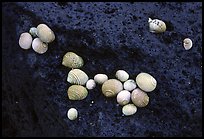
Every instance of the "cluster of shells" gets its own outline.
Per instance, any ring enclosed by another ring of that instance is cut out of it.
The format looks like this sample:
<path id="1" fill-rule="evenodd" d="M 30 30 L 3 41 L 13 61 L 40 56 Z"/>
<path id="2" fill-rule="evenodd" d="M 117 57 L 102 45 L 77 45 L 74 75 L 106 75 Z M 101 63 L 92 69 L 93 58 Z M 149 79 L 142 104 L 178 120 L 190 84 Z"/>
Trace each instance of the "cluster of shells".
<path id="1" fill-rule="evenodd" d="M 28 32 L 21 33 L 19 40 L 19 45 L 21 48 L 26 50 L 31 48 L 32 45 L 33 50 L 37 53 L 41 54 L 45 53 L 48 49 L 48 43 L 50 43 L 55 40 L 55 35 L 53 31 L 45 24 L 40 24 L 36 27 L 31 27 L 28 34 Z M 33 38 L 34 36 L 34 40 Z"/>

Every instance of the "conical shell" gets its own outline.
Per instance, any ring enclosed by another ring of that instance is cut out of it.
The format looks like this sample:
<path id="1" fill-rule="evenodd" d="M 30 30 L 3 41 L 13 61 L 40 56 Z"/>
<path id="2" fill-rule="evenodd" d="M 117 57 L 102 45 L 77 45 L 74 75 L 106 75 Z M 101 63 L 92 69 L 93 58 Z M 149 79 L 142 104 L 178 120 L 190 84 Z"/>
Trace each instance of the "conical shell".
<path id="1" fill-rule="evenodd" d="M 72 69 L 68 74 L 67 81 L 72 84 L 83 85 L 85 85 L 89 78 L 88 78 L 87 74 L 83 71 L 79 69 Z"/>
<path id="2" fill-rule="evenodd" d="M 183 40 L 183 45 L 186 51 L 187 50 L 188 50 L 192 48 L 192 40 L 189 38 L 187 38 Z"/>
<path id="3" fill-rule="evenodd" d="M 129 103 L 130 102 L 130 98 L 131 96 L 130 92 L 126 90 L 124 90 L 120 91 L 117 95 L 117 100 L 118 104 L 123 105 L 125 105 Z"/>
<path id="4" fill-rule="evenodd" d="M 29 33 L 25 32 L 26 33 L 22 33 L 20 36 L 19 41 L 19 46 L 23 49 L 27 49 L 31 48 L 32 40 L 33 40 L 31 35 Z"/>
<path id="5" fill-rule="evenodd" d="M 99 84 L 103 84 L 104 82 L 108 80 L 108 76 L 105 74 L 96 74 L 94 77 L 95 82 Z"/>
<path id="6" fill-rule="evenodd" d="M 81 68 L 84 64 L 84 62 L 82 58 L 73 52 L 68 52 L 63 56 L 62 65 L 63 65 L 70 68 Z"/>
<path id="7" fill-rule="evenodd" d="M 123 88 L 123 86 L 121 82 L 119 80 L 115 79 L 110 79 L 106 81 L 105 81 L 102 86 L 102 93 L 107 97 L 113 97 L 117 95 Z"/>
<path id="8" fill-rule="evenodd" d="M 129 116 L 135 114 L 137 110 L 137 107 L 133 104 L 128 104 L 124 106 L 123 105 L 122 112 L 123 114 L 127 116 Z"/>
<path id="9" fill-rule="evenodd" d="M 55 40 L 55 36 L 53 31 L 45 24 L 39 24 L 37 27 L 37 35 L 41 40 L 42 41 L 46 43 L 49 43 Z"/>
<path id="10" fill-rule="evenodd" d="M 166 31 L 166 25 L 162 20 L 156 19 L 152 20 L 150 17 L 148 21 L 149 25 L 149 31 L 153 33 L 161 33 Z"/>
<path id="11" fill-rule="evenodd" d="M 69 87 L 67 92 L 68 94 L 68 98 L 71 100 L 82 100 L 86 98 L 88 94 L 88 92 L 86 88 L 80 85 L 73 85 Z"/>
<path id="12" fill-rule="evenodd" d="M 146 92 L 150 92 L 154 90 L 156 88 L 157 82 L 155 78 L 149 74 L 147 73 L 143 73 L 143 72 L 139 74 L 138 74 L 136 78 L 136 83 L 140 89 L 141 89 Z"/>
<path id="13" fill-rule="evenodd" d="M 124 89 L 126 90 L 131 91 L 136 88 L 136 82 L 132 79 L 128 79 L 130 80 L 125 81 L 123 85 Z"/>
<path id="14" fill-rule="evenodd" d="M 48 49 L 48 45 L 47 44 L 42 42 L 39 38 L 35 38 L 32 43 L 32 47 L 34 51 L 40 54 L 41 54 L 45 53 Z"/>
<path id="15" fill-rule="evenodd" d="M 126 81 L 127 79 L 128 81 L 129 75 L 126 71 L 122 70 L 118 70 L 116 73 L 116 75 L 115 75 L 117 79 L 121 81 L 122 82 Z"/>
<path id="16" fill-rule="evenodd" d="M 149 98 L 147 94 L 147 93 L 144 92 L 138 88 L 136 89 L 134 89 L 131 94 L 131 99 L 134 104 L 139 107 L 145 107 L 149 102 Z"/>

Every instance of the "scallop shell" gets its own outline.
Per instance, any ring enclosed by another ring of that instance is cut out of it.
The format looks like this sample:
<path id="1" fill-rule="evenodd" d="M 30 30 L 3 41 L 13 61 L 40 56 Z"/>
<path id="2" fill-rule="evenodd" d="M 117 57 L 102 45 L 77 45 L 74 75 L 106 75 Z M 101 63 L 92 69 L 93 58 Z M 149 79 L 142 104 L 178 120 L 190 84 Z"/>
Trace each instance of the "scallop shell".
<path id="1" fill-rule="evenodd" d="M 123 105 L 122 112 L 123 114 L 127 116 L 129 116 L 135 114 L 137 110 L 137 107 L 133 104 L 128 104 L 124 106 Z"/>
<path id="2" fill-rule="evenodd" d="M 166 31 L 166 25 L 162 20 L 156 19 L 152 20 L 150 17 L 148 21 L 149 25 L 149 28 L 150 32 L 155 33 L 161 33 Z"/>
<path id="3" fill-rule="evenodd" d="M 71 120 L 74 120 L 78 117 L 78 113 L 76 109 L 74 108 L 70 108 L 67 113 L 67 117 Z"/>
<path id="4" fill-rule="evenodd" d="M 104 82 L 108 80 L 108 76 L 105 74 L 96 74 L 94 77 L 95 82 L 99 84 L 103 84 Z"/>
<path id="5" fill-rule="evenodd" d="M 32 40 L 33 40 L 31 35 L 29 33 L 25 32 L 26 33 L 22 33 L 20 36 L 19 41 L 19 46 L 23 49 L 27 49 L 31 48 Z"/>
<path id="6" fill-rule="evenodd" d="M 35 27 L 31 27 L 29 31 L 30 34 L 34 37 L 38 36 L 37 35 L 37 28 Z"/>
<path id="7" fill-rule="evenodd" d="M 62 65 L 63 65 L 70 68 L 81 68 L 84 64 L 84 62 L 82 58 L 73 52 L 68 52 L 63 56 Z"/>
<path id="8" fill-rule="evenodd" d="M 136 78 L 136 83 L 140 89 L 141 89 L 146 92 L 150 92 L 154 90 L 156 88 L 157 82 L 155 78 L 149 74 L 147 73 L 141 72 L 143 73 L 138 74 Z"/>
<path id="9" fill-rule="evenodd" d="M 54 32 L 45 24 L 39 24 L 37 27 L 37 35 L 41 40 L 42 41 L 46 43 L 50 43 L 50 42 L 54 41 L 55 37 Z"/>
<path id="10" fill-rule="evenodd" d="M 129 75 L 126 71 L 122 70 L 118 70 L 116 73 L 116 75 L 115 75 L 117 79 L 121 81 L 122 82 L 126 81 L 127 79 L 128 81 Z"/>
<path id="11" fill-rule="evenodd" d="M 42 42 L 39 38 L 35 38 L 32 43 L 32 47 L 34 51 L 40 54 L 41 54 L 45 53 L 48 49 L 48 45 L 47 44 Z"/>
<path id="12" fill-rule="evenodd" d="M 130 92 L 126 90 L 124 90 L 120 91 L 117 95 L 117 100 L 118 104 L 123 105 L 125 105 L 129 103 L 130 102 L 130 98 L 131 96 Z"/>
<path id="13" fill-rule="evenodd" d="M 79 85 L 73 85 L 69 87 L 67 92 L 68 94 L 68 98 L 71 100 L 82 100 L 86 98 L 88 94 L 88 93 L 87 89 L 83 86 Z"/>
<path id="14" fill-rule="evenodd" d="M 68 74 L 67 81 L 72 84 L 85 85 L 89 78 L 88 78 L 87 74 L 83 71 L 79 69 L 72 69 Z"/>
<path id="15" fill-rule="evenodd" d="M 113 97 L 117 95 L 123 88 L 123 86 L 121 82 L 119 80 L 115 79 L 110 79 L 106 81 L 105 81 L 102 86 L 102 93 L 107 97 Z"/>
<path id="16" fill-rule="evenodd" d="M 131 99 L 134 104 L 139 107 L 145 107 L 149 102 L 149 98 L 147 94 L 147 93 L 144 92 L 138 88 L 136 89 L 134 89 L 131 94 Z"/>
<path id="17" fill-rule="evenodd" d="M 130 80 L 125 81 L 123 85 L 124 89 L 126 90 L 131 91 L 136 88 L 136 82 L 132 79 L 128 79 Z"/>
<path id="18" fill-rule="evenodd" d="M 86 87 L 89 91 L 90 90 L 96 87 L 96 84 L 94 80 L 92 79 L 91 79 L 87 81 L 86 83 Z"/>
<path id="19" fill-rule="evenodd" d="M 187 38 L 183 40 L 183 45 L 186 51 L 187 50 L 188 50 L 192 48 L 192 40 L 189 38 Z"/>

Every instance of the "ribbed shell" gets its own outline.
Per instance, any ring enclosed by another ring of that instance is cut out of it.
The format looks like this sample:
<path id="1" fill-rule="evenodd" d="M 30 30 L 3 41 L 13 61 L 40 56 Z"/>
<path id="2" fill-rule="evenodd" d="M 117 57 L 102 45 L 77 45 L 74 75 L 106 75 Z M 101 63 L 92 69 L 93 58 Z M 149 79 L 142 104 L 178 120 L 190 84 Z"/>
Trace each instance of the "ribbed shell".
<path id="1" fill-rule="evenodd" d="M 69 87 L 67 92 L 68 94 L 68 98 L 71 100 L 82 100 L 86 98 L 88 94 L 88 92 L 86 88 L 80 85 L 73 85 Z"/>
<path id="2" fill-rule="evenodd" d="M 110 79 L 106 81 L 105 81 L 102 86 L 102 93 L 107 97 L 113 97 L 117 95 L 122 89 L 123 91 L 123 86 L 121 82 L 119 80 L 115 79 Z"/>
<path id="3" fill-rule="evenodd" d="M 156 19 L 152 20 L 150 17 L 148 21 L 149 23 L 149 28 L 150 32 L 155 33 L 161 33 L 166 31 L 166 25 L 162 20 Z"/>
<path id="4" fill-rule="evenodd" d="M 94 77 L 95 82 L 99 84 L 103 84 L 104 82 L 108 80 L 108 76 L 105 74 L 96 74 Z"/>
<path id="5" fill-rule="evenodd" d="M 53 31 L 45 24 L 39 24 L 37 27 L 37 35 L 41 40 L 42 41 L 46 43 L 49 43 L 55 40 L 55 36 Z"/>
<path id="6" fill-rule="evenodd" d="M 122 112 L 123 114 L 127 116 L 129 116 L 135 114 L 137 110 L 137 107 L 133 104 L 128 104 L 124 106 L 123 105 Z"/>
<path id="7" fill-rule="evenodd" d="M 146 107 L 144 106 L 148 105 L 149 101 L 149 97 L 148 97 L 147 93 L 144 92 L 138 88 L 136 89 L 134 89 L 131 94 L 131 99 L 134 104 L 139 107 Z"/>
<path id="8" fill-rule="evenodd" d="M 48 45 L 43 42 L 38 38 L 35 38 L 32 43 L 32 47 L 34 51 L 40 54 L 41 54 L 45 53 L 48 49 Z"/>
<path id="9" fill-rule="evenodd" d="M 125 105 L 129 103 L 130 102 L 130 98 L 131 96 L 130 92 L 126 90 L 124 90 L 120 91 L 117 95 L 117 100 L 118 104 L 123 105 Z"/>
<path id="10" fill-rule="evenodd" d="M 89 78 L 88 78 L 87 74 L 83 71 L 79 69 L 72 69 L 68 74 L 67 81 L 72 84 L 83 85 L 85 85 Z"/>
<path id="11" fill-rule="evenodd" d="M 84 62 L 82 58 L 73 52 L 68 52 L 63 56 L 62 65 L 63 65 L 70 68 L 81 68 L 84 64 Z"/>
<path id="12" fill-rule="evenodd" d="M 29 33 L 25 32 L 26 33 L 22 33 L 20 36 L 19 41 L 19 46 L 23 49 L 27 49 L 31 48 L 32 40 L 33 40 L 31 35 Z"/>

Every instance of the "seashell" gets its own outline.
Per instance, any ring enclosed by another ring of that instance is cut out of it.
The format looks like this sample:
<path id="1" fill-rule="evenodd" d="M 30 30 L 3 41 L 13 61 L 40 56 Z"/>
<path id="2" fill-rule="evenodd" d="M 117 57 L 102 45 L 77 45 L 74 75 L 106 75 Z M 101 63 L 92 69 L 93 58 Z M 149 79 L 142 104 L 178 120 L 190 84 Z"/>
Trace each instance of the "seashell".
<path id="1" fill-rule="evenodd" d="M 82 58 L 73 52 L 68 52 L 63 56 L 62 65 L 63 65 L 70 68 L 81 68 L 84 64 L 84 62 Z"/>
<path id="2" fill-rule="evenodd" d="M 30 34 L 34 37 L 38 36 L 37 35 L 37 28 L 35 27 L 31 27 L 29 31 Z"/>
<path id="3" fill-rule="evenodd" d="M 136 83 L 140 89 L 141 89 L 146 92 L 150 92 L 154 90 L 156 88 L 157 82 L 154 77 L 150 75 L 150 74 L 142 72 L 143 73 L 138 74 L 136 78 Z"/>
<path id="4" fill-rule="evenodd" d="M 183 45 L 186 51 L 187 50 L 188 50 L 192 48 L 192 40 L 189 38 L 187 38 L 183 40 Z"/>
<path id="5" fill-rule="evenodd" d="M 86 84 L 86 88 L 90 90 L 96 87 L 96 84 L 94 80 L 92 79 L 91 79 L 87 81 Z"/>
<path id="6" fill-rule="evenodd" d="M 116 96 L 119 92 L 123 90 L 123 86 L 121 82 L 119 80 L 115 79 L 110 79 L 106 81 L 105 81 L 102 86 L 102 93 L 107 97 L 112 97 Z"/>
<path id="7" fill-rule="evenodd" d="M 67 92 L 68 94 L 68 98 L 71 100 L 82 100 L 86 98 L 88 94 L 88 93 L 87 89 L 83 86 L 79 85 L 73 85 L 69 87 Z"/>
<path id="8" fill-rule="evenodd" d="M 125 105 L 129 103 L 130 102 L 130 98 L 131 96 L 130 92 L 126 90 L 124 90 L 120 91 L 117 95 L 117 100 L 118 104 L 123 105 Z"/>
<path id="9" fill-rule="evenodd" d="M 78 116 L 78 111 L 74 108 L 70 108 L 67 113 L 67 117 L 71 120 L 75 120 Z"/>
<path id="10" fill-rule="evenodd" d="M 115 75 L 117 79 L 121 81 L 122 82 L 126 81 L 127 79 L 128 81 L 129 75 L 126 71 L 122 70 L 118 70 L 116 73 L 116 75 Z"/>
<path id="11" fill-rule="evenodd" d="M 122 112 L 123 114 L 127 116 L 129 116 L 135 114 L 137 110 L 137 107 L 133 104 L 128 104 L 124 106 L 123 105 Z"/>
<path id="12" fill-rule="evenodd" d="M 72 84 L 85 85 L 89 78 L 88 78 L 87 74 L 83 71 L 79 69 L 72 69 L 68 74 L 67 81 Z"/>
<path id="13" fill-rule="evenodd" d="M 108 80 L 108 76 L 105 74 L 96 74 L 94 77 L 95 82 L 99 84 L 103 84 L 104 82 Z"/>
<path id="14" fill-rule="evenodd" d="M 34 51 L 40 54 L 41 54 L 45 53 L 48 49 L 48 45 L 47 44 L 42 42 L 39 38 L 35 38 L 32 43 L 32 47 Z"/>
<path id="15" fill-rule="evenodd" d="M 20 36 L 19 41 L 19 46 L 23 49 L 27 49 L 31 48 L 32 40 L 33 40 L 31 35 L 29 33 L 25 32 L 26 33 L 22 33 Z"/>
<path id="16" fill-rule="evenodd" d="M 124 89 L 126 90 L 131 91 L 136 88 L 136 82 L 132 79 L 128 79 L 130 80 L 125 81 L 123 85 Z"/>
<path id="17" fill-rule="evenodd" d="M 147 94 L 147 93 L 144 92 L 138 88 L 136 89 L 134 89 L 131 94 L 131 99 L 134 104 L 139 107 L 145 107 L 149 102 L 149 98 Z"/>
<path id="18" fill-rule="evenodd" d="M 41 40 L 42 41 L 46 43 L 50 43 L 50 42 L 54 41 L 55 37 L 54 32 L 45 24 L 39 24 L 37 27 L 37 35 Z"/>
<path id="19" fill-rule="evenodd" d="M 166 31 L 166 25 L 162 20 L 156 19 L 152 20 L 150 17 L 148 21 L 149 25 L 149 31 L 153 33 L 161 33 Z"/>

